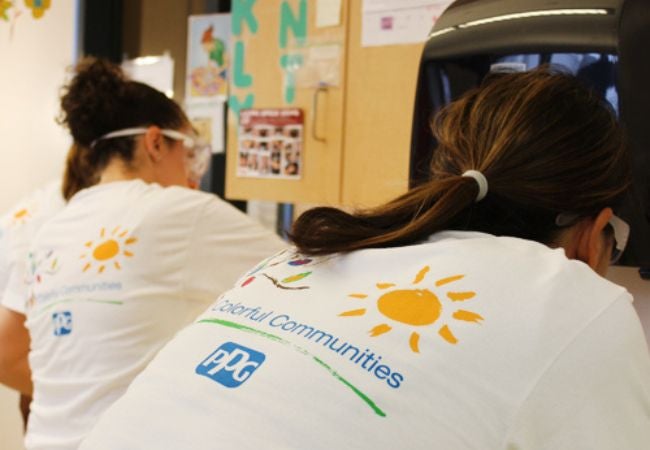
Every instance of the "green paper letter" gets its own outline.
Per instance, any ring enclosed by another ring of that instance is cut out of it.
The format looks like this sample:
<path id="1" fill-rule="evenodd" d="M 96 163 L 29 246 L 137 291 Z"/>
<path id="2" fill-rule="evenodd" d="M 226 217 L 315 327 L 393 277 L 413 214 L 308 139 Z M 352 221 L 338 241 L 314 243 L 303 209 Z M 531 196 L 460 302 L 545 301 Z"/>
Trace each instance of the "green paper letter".
<path id="1" fill-rule="evenodd" d="M 242 22 L 246 22 L 251 33 L 256 35 L 258 27 L 258 23 L 253 13 L 252 9 L 256 1 L 257 0 L 234 0 L 232 7 L 232 31 L 233 35 L 238 36 L 242 33 Z"/>
<path id="2" fill-rule="evenodd" d="M 299 0 L 299 10 L 298 19 L 294 14 L 291 7 L 287 1 L 283 1 L 281 5 L 280 28 L 280 33 L 279 38 L 280 48 L 286 48 L 288 43 L 288 33 L 290 29 L 295 37 L 299 42 L 304 41 L 307 35 L 307 0 Z"/>

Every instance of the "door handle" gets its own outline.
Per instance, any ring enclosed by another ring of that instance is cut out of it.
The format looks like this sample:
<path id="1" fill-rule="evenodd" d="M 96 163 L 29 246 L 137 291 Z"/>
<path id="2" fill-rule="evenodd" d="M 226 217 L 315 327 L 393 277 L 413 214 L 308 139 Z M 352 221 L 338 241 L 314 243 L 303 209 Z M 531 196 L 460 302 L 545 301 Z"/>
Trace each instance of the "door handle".
<path id="1" fill-rule="evenodd" d="M 313 96 L 312 109 L 312 119 L 311 121 L 312 137 L 315 141 L 322 142 L 326 142 L 326 137 L 319 136 L 317 131 L 318 117 L 318 110 L 320 94 L 328 92 L 328 86 L 325 84 L 320 84 L 316 89 Z"/>

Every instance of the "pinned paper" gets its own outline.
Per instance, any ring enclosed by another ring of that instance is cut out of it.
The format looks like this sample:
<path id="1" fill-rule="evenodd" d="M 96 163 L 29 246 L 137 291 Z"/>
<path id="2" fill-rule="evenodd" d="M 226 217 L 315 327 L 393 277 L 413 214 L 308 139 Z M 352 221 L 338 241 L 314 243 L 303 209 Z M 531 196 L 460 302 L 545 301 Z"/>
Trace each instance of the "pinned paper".
<path id="1" fill-rule="evenodd" d="M 440 16 L 454 0 L 363 0 L 362 21 L 362 47 L 420 43 L 425 42 L 429 33 Z"/>
<path id="2" fill-rule="evenodd" d="M 228 73 L 230 65 L 229 42 L 231 30 L 231 19 L 229 14 L 209 14 L 203 15 L 190 16 L 188 20 L 188 36 L 186 82 L 186 101 L 211 101 L 219 97 L 223 102 L 227 98 L 228 88 Z"/>
<path id="3" fill-rule="evenodd" d="M 320 28 L 325 27 L 336 26 L 341 23 L 341 0 L 317 0 L 316 17 L 316 27 Z"/>
<path id="4" fill-rule="evenodd" d="M 237 176 L 242 177 L 276 179 L 300 179 L 303 171 L 303 139 L 304 115 L 302 110 L 294 108 L 283 108 L 279 109 L 245 109 L 240 112 L 240 124 L 239 135 Z"/>
<path id="5" fill-rule="evenodd" d="M 225 148 L 224 141 L 225 132 L 224 127 L 224 107 L 225 103 L 217 99 L 210 102 L 190 102 L 186 103 L 185 107 L 187 115 L 193 127 L 197 132 L 200 138 L 206 142 L 210 143 L 211 147 L 213 153 L 223 153 Z"/>

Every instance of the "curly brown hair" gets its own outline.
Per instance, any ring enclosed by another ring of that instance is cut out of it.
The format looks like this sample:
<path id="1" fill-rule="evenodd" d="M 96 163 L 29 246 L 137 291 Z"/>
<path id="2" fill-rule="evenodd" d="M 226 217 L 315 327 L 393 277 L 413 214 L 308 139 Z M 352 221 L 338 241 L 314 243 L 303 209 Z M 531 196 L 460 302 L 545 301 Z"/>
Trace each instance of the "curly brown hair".
<path id="1" fill-rule="evenodd" d="M 104 59 L 86 58 L 76 66 L 74 78 L 62 90 L 60 123 L 68 127 L 77 147 L 74 155 L 79 161 L 73 159 L 68 161 L 80 167 L 85 167 L 97 173 L 103 169 L 113 157 L 118 157 L 128 164 L 133 160 L 134 141 L 132 137 L 102 141 L 97 139 L 110 132 L 127 128 L 156 125 L 162 128 L 178 129 L 189 121 L 179 105 L 159 91 L 145 84 L 130 80 L 125 75 L 120 67 Z"/>

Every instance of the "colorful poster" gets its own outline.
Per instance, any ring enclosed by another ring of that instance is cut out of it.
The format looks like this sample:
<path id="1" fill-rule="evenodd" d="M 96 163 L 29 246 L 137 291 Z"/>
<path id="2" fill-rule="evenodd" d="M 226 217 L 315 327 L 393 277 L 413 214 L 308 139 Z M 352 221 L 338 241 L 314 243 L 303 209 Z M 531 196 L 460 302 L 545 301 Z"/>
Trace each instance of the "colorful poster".
<path id="1" fill-rule="evenodd" d="M 186 101 L 223 99 L 225 101 L 228 89 L 228 70 L 230 61 L 229 44 L 231 29 L 231 16 L 227 14 L 211 14 L 207 15 L 190 16 L 188 26 L 188 38 L 186 84 Z"/>
<path id="2" fill-rule="evenodd" d="M 9 25 L 9 41 L 12 41 L 18 21 L 23 17 L 31 17 L 31 19 L 38 20 L 42 19 L 51 8 L 51 0 L 24 0 L 21 2 L 17 0 L 0 0 L 0 25 L 5 25 L 1 22 L 7 22 Z M 1 34 L 0 38 L 4 38 Z"/>
<path id="3" fill-rule="evenodd" d="M 276 179 L 300 179 L 302 175 L 304 115 L 302 110 L 294 108 L 284 108 L 282 109 L 245 109 L 240 111 L 237 176 L 242 177 Z"/>

